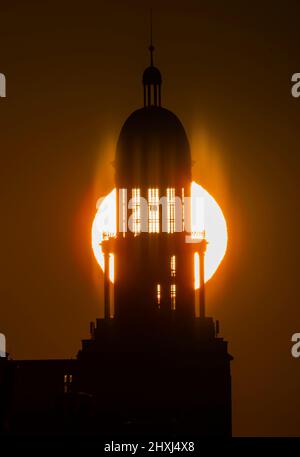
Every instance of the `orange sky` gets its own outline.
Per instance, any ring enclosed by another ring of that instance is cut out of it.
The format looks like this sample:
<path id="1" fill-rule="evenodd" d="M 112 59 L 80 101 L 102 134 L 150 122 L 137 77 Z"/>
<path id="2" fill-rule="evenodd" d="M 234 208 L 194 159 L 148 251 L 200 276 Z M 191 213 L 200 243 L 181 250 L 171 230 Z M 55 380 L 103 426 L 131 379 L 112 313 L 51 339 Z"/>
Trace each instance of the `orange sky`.
<path id="1" fill-rule="evenodd" d="M 224 2 L 214 6 L 212 2 L 156 0 L 152 2 L 154 17 L 155 60 L 163 75 L 162 104 L 176 113 L 184 124 L 192 146 L 194 178 L 213 194 L 223 209 L 228 225 L 229 239 L 227 254 L 219 270 L 207 287 L 208 312 L 220 321 L 222 334 L 228 341 L 233 357 L 233 429 L 237 435 L 300 435 L 299 408 L 300 361 L 290 357 L 290 336 L 300 329 L 298 273 L 299 267 L 298 229 L 299 221 L 298 204 L 300 134 L 299 127 L 300 101 L 290 96 L 290 76 L 299 70 L 298 24 L 300 9 L 297 1 L 284 2 L 256 1 L 247 4 L 237 1 Z M 1 301 L 0 332 L 6 334 L 8 349 L 13 358 L 50 358 L 75 356 L 80 346 L 80 340 L 88 336 L 89 322 L 100 315 L 102 300 L 102 276 L 91 251 L 90 232 L 97 198 L 108 193 L 114 186 L 112 161 L 118 133 L 126 117 L 142 104 L 141 75 L 148 62 L 148 5 L 137 1 L 95 1 L 12 2 L 1 5 L 0 54 L 0 70 L 7 78 L 7 99 L 0 99 L 1 201 Z"/>

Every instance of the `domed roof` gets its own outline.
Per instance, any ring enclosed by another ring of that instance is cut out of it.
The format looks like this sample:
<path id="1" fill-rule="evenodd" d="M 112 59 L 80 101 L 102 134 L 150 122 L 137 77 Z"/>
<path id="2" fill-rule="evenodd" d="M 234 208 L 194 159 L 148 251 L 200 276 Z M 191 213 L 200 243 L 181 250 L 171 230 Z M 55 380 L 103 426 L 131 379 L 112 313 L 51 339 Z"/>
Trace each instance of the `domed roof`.
<path id="1" fill-rule="evenodd" d="M 159 106 L 147 106 L 133 112 L 124 123 L 120 133 L 117 145 L 115 165 L 116 171 L 116 183 L 118 187 L 134 185 L 141 186 L 171 186 L 184 185 L 184 183 L 190 181 L 191 175 L 191 159 L 189 143 L 184 129 L 180 121 L 175 114 L 168 110 Z"/>
<path id="2" fill-rule="evenodd" d="M 161 74 L 158 68 L 155 67 L 151 65 L 144 70 L 143 77 L 143 84 L 147 85 L 154 84 L 161 84 L 162 80 Z"/>

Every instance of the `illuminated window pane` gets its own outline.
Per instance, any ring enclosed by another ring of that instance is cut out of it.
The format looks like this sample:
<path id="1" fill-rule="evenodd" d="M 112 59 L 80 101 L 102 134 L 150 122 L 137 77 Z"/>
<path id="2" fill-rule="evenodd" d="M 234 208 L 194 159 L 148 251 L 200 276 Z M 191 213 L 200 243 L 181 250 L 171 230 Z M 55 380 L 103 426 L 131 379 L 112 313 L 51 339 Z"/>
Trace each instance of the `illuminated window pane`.
<path id="1" fill-rule="evenodd" d="M 157 301 L 158 305 L 160 305 L 161 299 L 161 285 L 159 284 L 157 284 Z"/>
<path id="2" fill-rule="evenodd" d="M 176 275 L 176 258 L 174 254 L 172 257 L 171 255 L 171 277 L 175 277 Z"/>
<path id="3" fill-rule="evenodd" d="M 199 288 L 200 284 L 200 268 L 199 259 L 199 255 L 198 253 L 194 253 L 194 288 L 197 289 Z"/>
<path id="4" fill-rule="evenodd" d="M 64 393 L 68 393 L 70 390 L 70 385 L 72 384 L 73 378 L 72 374 L 68 375 L 69 374 L 65 374 L 64 377 Z"/>
<path id="5" fill-rule="evenodd" d="M 159 231 L 159 189 L 155 188 L 150 188 L 152 189 L 148 189 L 148 211 L 149 229 L 149 233 L 158 233 Z"/>
<path id="6" fill-rule="evenodd" d="M 127 190 L 125 189 L 120 189 L 121 195 L 121 199 L 120 197 L 121 203 L 121 218 L 120 222 L 121 228 L 121 232 L 123 232 L 123 237 L 125 237 L 125 233 L 127 229 L 127 225 L 126 227 L 127 221 Z"/>
<path id="7" fill-rule="evenodd" d="M 168 223 L 167 230 L 168 228 L 168 233 L 174 233 L 175 231 L 175 189 L 173 188 L 168 188 L 167 191 L 167 197 L 168 217 Z"/>
<path id="8" fill-rule="evenodd" d="M 133 226 L 133 233 L 136 235 L 140 233 L 141 231 L 141 212 L 140 203 L 141 205 L 140 196 L 140 189 L 136 188 L 132 189 L 132 206 Z"/>
<path id="9" fill-rule="evenodd" d="M 176 306 L 176 284 L 172 284 L 171 287 L 171 309 L 174 310 L 175 310 Z"/>
<path id="10" fill-rule="evenodd" d="M 109 254 L 109 277 L 111 282 L 114 283 L 114 254 Z"/>

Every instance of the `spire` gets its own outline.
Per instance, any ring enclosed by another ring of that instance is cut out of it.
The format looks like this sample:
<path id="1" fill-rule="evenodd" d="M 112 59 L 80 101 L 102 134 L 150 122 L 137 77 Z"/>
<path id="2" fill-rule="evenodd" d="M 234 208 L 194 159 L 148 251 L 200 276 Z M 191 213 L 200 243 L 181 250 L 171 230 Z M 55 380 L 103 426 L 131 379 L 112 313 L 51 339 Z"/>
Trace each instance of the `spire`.
<path id="1" fill-rule="evenodd" d="M 144 96 L 144 106 L 161 106 L 161 84 L 162 80 L 160 72 L 154 65 L 153 58 L 154 51 L 152 31 L 152 8 L 150 11 L 150 44 L 149 48 L 150 54 L 150 67 L 146 68 L 143 74 Z"/>
<path id="2" fill-rule="evenodd" d="M 152 9 L 150 9 L 150 44 L 149 48 L 150 54 L 150 66 L 153 67 L 153 59 L 154 49 L 155 49 L 153 45 L 153 38 L 152 21 Z"/>

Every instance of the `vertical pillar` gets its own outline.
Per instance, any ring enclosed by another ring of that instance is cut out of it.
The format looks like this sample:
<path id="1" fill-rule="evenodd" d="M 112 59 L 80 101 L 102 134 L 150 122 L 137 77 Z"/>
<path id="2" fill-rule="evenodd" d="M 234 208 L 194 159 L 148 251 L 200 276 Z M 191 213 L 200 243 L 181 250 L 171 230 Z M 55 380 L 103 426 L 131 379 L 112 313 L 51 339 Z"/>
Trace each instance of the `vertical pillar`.
<path id="1" fill-rule="evenodd" d="M 105 251 L 104 256 L 104 318 L 109 320 L 110 316 L 110 289 L 109 268 L 109 253 Z"/>
<path id="2" fill-rule="evenodd" d="M 123 188 L 119 188 L 118 190 L 117 188 L 117 231 L 116 235 L 119 236 L 120 232 L 121 234 L 120 236 L 126 237 L 127 227 L 127 207 L 128 203 L 127 198 L 127 189 Z"/>
<path id="3" fill-rule="evenodd" d="M 155 84 L 154 87 L 154 104 L 156 107 L 158 103 L 157 102 L 157 97 L 158 99 L 157 94 L 157 84 Z"/>
<path id="4" fill-rule="evenodd" d="M 205 268 L 204 264 L 205 254 L 207 243 L 206 239 L 205 238 L 200 242 L 199 257 L 200 277 L 199 298 L 199 304 L 200 318 L 205 318 Z"/>
<path id="5" fill-rule="evenodd" d="M 122 197 L 122 190 L 118 188 L 116 190 L 116 220 L 116 236 L 121 231 L 122 217 L 119 216 L 121 216 L 120 213 L 122 210 L 122 202 L 120 201 Z"/>

